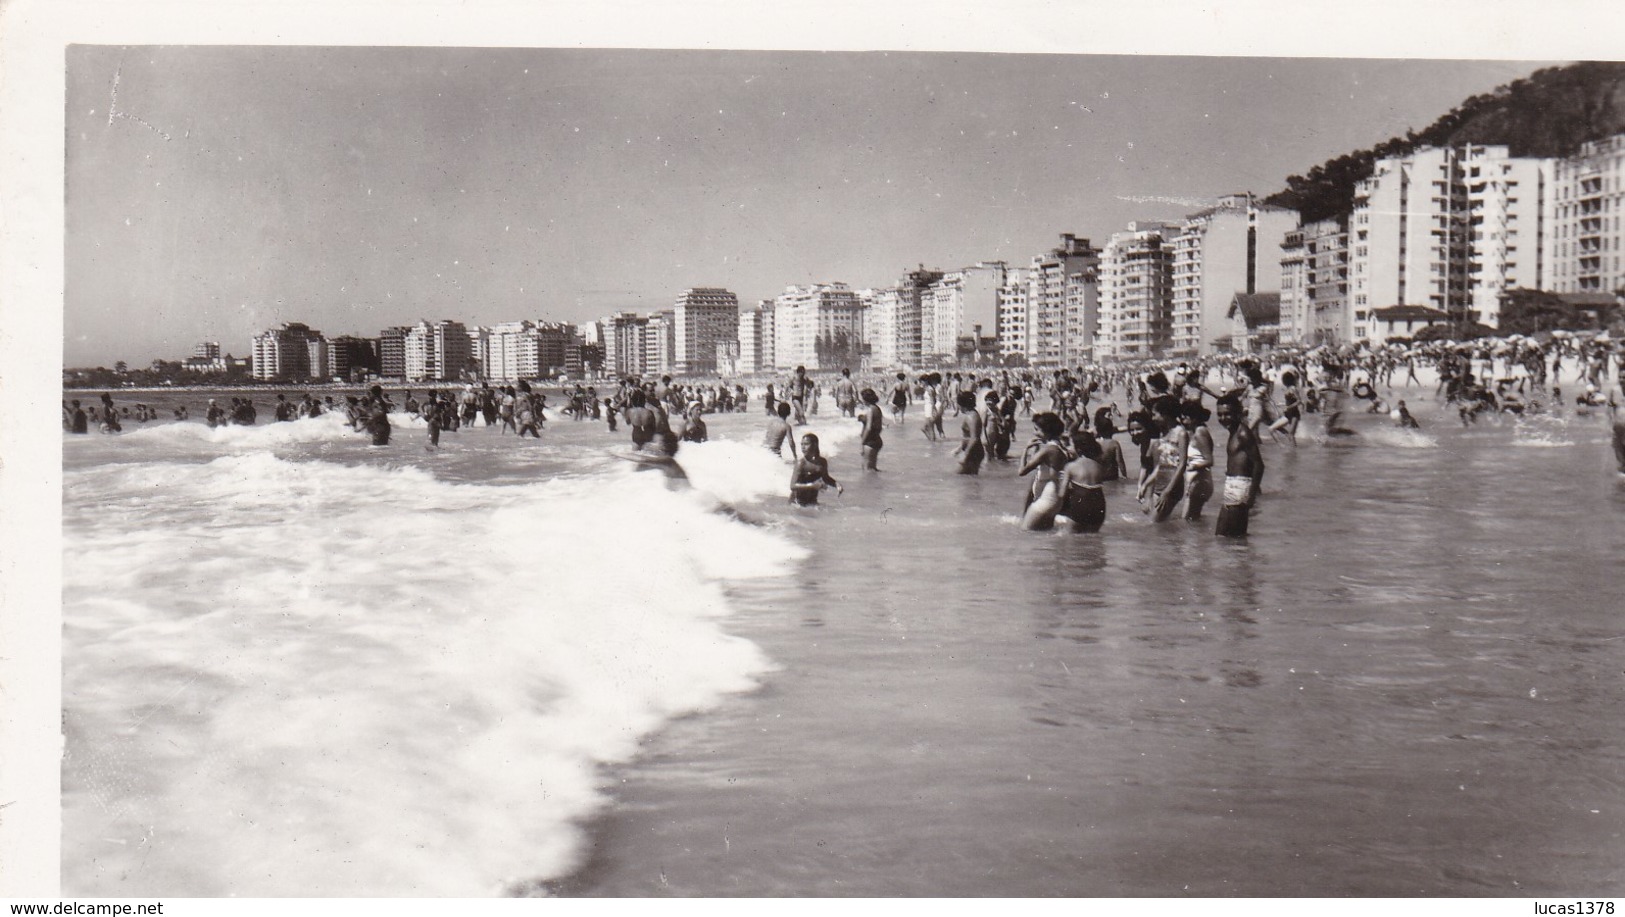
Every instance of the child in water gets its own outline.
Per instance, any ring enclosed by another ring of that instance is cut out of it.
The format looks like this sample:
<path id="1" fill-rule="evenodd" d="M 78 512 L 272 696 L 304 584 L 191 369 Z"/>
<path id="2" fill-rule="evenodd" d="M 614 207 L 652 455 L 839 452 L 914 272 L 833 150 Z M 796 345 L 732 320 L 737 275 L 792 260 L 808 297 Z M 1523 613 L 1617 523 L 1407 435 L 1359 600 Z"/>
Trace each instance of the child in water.
<path id="1" fill-rule="evenodd" d="M 808 432 L 801 439 L 801 456 L 794 466 L 790 486 L 790 502 L 803 506 L 817 506 L 820 491 L 826 486 L 836 487 L 838 495 L 843 492 L 841 485 L 829 474 L 827 461 L 820 455 L 818 436 Z"/>

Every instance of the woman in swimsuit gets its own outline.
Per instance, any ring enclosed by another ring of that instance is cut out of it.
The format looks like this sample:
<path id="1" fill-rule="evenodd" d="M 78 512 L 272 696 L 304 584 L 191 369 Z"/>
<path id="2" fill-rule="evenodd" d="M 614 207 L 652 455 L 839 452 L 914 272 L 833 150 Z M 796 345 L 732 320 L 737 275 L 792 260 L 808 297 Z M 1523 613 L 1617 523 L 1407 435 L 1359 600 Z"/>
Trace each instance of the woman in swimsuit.
<path id="1" fill-rule="evenodd" d="M 1098 439 L 1087 431 L 1079 430 L 1072 435 L 1072 444 L 1076 457 L 1062 468 L 1058 486 L 1063 496 L 1060 514 L 1071 520 L 1074 534 L 1099 532 L 1108 514 L 1102 484 L 1110 467 L 1105 462 L 1106 457 Z"/>
<path id="2" fill-rule="evenodd" d="M 1033 421 L 1039 432 L 1039 439 L 1028 447 L 1020 474 L 1024 476 L 1033 471 L 1037 473 L 1028 490 L 1027 503 L 1023 511 L 1022 528 L 1026 530 L 1048 530 L 1053 528 L 1055 517 L 1061 507 L 1062 495 L 1058 485 L 1060 473 L 1071 457 L 1061 440 L 1065 426 L 1057 414 L 1046 412 L 1034 416 Z"/>
<path id="3" fill-rule="evenodd" d="M 1184 493 L 1184 472 L 1188 459 L 1189 435 L 1185 429 L 1177 424 L 1175 416 L 1177 406 L 1170 395 L 1154 400 L 1152 404 L 1153 417 L 1165 434 L 1152 445 L 1155 467 L 1145 489 L 1149 497 L 1146 508 L 1156 522 L 1168 521 Z"/>
<path id="4" fill-rule="evenodd" d="M 1138 447 L 1139 457 L 1139 470 L 1137 480 L 1137 499 L 1143 502 L 1152 473 L 1155 469 L 1155 459 L 1153 447 L 1161 432 L 1147 411 L 1134 411 L 1129 414 L 1126 421 L 1132 443 Z"/>
<path id="5" fill-rule="evenodd" d="M 839 494 L 843 490 L 836 480 L 829 475 L 827 461 L 819 454 L 819 442 L 816 434 L 808 433 L 803 436 L 801 442 L 801 455 L 792 472 L 790 496 L 790 502 L 803 506 L 817 506 L 819 492 L 826 486 L 834 486 Z"/>
<path id="6" fill-rule="evenodd" d="M 1186 520 L 1200 519 L 1202 509 L 1213 493 L 1212 473 L 1213 457 L 1213 439 L 1205 424 L 1212 414 L 1199 402 L 1184 402 L 1179 409 L 1179 422 L 1189 436 L 1185 477 L 1185 488 L 1187 497 Z"/>

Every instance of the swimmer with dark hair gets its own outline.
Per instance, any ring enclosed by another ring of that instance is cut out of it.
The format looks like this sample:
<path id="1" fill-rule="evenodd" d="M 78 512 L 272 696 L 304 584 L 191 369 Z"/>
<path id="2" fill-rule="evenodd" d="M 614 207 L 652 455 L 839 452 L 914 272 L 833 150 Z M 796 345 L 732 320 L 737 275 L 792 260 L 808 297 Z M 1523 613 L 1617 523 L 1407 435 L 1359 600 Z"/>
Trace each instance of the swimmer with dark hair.
<path id="1" fill-rule="evenodd" d="M 957 397 L 957 404 L 963 416 L 961 446 L 953 453 L 959 459 L 957 473 L 965 475 L 977 475 L 985 455 L 983 443 L 983 422 L 980 414 L 976 409 L 976 395 L 972 392 L 960 392 Z"/>
<path id="2" fill-rule="evenodd" d="M 827 486 L 835 487 L 838 494 L 842 492 L 841 485 L 828 473 L 828 463 L 820 454 L 818 437 L 812 433 L 807 433 L 801 439 L 801 454 L 792 471 L 789 500 L 798 506 L 817 506 L 819 493 Z"/>
<path id="3" fill-rule="evenodd" d="M 879 471 L 877 466 L 878 454 L 883 445 L 881 431 L 883 420 L 878 394 L 872 388 L 864 388 L 860 396 L 864 406 L 859 419 L 862 425 L 860 440 L 865 471 Z"/>
<path id="4" fill-rule="evenodd" d="M 1216 534 L 1225 537 L 1243 537 L 1247 535 L 1250 512 L 1256 500 L 1264 468 L 1256 435 L 1245 423 L 1244 411 L 1238 399 L 1226 397 L 1217 402 L 1217 420 L 1230 434 L 1226 445 L 1227 461 Z"/>
<path id="5" fill-rule="evenodd" d="M 1100 530 L 1107 516 L 1107 507 L 1102 483 L 1108 479 L 1109 467 L 1106 462 L 1106 456 L 1098 439 L 1087 431 L 1079 430 L 1072 433 L 1072 444 L 1076 456 L 1062 468 L 1059 483 L 1062 499 L 1059 513 L 1071 520 L 1073 533 L 1094 533 Z"/>
<path id="6" fill-rule="evenodd" d="M 1055 517 L 1061 508 L 1062 494 L 1059 486 L 1060 472 L 1071 457 L 1061 441 L 1065 428 L 1064 423 L 1057 414 L 1044 412 L 1033 416 L 1033 422 L 1039 433 L 1039 439 L 1028 448 L 1019 475 L 1023 476 L 1036 471 L 1036 475 L 1029 488 L 1021 525 L 1024 530 L 1044 531 L 1053 528 Z"/>

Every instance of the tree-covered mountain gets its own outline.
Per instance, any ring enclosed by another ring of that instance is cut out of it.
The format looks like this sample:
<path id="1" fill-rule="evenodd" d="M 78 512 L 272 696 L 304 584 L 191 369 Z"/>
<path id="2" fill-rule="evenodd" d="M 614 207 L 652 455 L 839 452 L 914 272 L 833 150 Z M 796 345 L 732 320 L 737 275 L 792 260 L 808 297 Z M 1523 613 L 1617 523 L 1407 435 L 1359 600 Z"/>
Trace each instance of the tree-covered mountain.
<path id="1" fill-rule="evenodd" d="M 1296 209 L 1305 223 L 1351 212 L 1355 183 L 1371 174 L 1375 161 L 1421 148 L 1474 144 L 1506 145 L 1514 157 L 1555 157 L 1573 155 L 1583 143 L 1625 132 L 1625 62 L 1584 62 L 1544 69 L 1485 94 L 1470 97 L 1428 127 L 1334 159 L 1313 168 L 1304 176 L 1288 176 L 1287 188 L 1268 197 L 1266 203 Z"/>

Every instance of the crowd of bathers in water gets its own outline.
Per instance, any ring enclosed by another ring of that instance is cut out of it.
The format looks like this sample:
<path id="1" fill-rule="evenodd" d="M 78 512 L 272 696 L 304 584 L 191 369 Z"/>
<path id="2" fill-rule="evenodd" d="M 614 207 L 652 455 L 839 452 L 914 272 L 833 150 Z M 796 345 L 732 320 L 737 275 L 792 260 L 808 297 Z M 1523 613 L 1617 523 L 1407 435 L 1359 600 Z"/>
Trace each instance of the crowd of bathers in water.
<path id="1" fill-rule="evenodd" d="M 1107 519 L 1104 484 L 1134 478 L 1136 500 L 1153 520 L 1199 520 L 1211 499 L 1219 497 L 1217 534 L 1244 535 L 1264 477 L 1263 441 L 1294 444 L 1305 414 L 1316 414 L 1327 439 L 1355 434 L 1342 420 L 1348 411 L 1387 415 L 1400 427 L 1420 426 L 1403 399 L 1382 397 L 1396 385 L 1419 385 L 1418 366 L 1432 367 L 1438 379 L 1433 396 L 1470 426 L 1486 413 L 1523 415 L 1568 410 L 1560 383 L 1566 366 L 1581 388 L 1572 401 L 1576 415 L 1607 408 L 1621 473 L 1625 475 L 1625 422 L 1615 390 L 1625 396 L 1625 347 L 1606 340 L 1558 339 L 1543 343 L 1518 338 L 1480 342 L 1276 352 L 1265 356 L 1232 356 L 1045 370 L 1006 368 L 910 374 L 871 373 L 862 383 L 848 371 L 817 379 L 803 368 L 765 385 L 766 449 L 792 460 L 789 501 L 814 506 L 823 488 L 838 487 L 814 434 L 793 435 L 829 394 L 841 416 L 859 420 L 863 470 L 877 472 L 885 428 L 902 428 L 914 408 L 926 440 L 947 439 L 946 415 L 960 421 L 953 471 L 975 476 L 986 460 L 1011 461 L 1019 417 L 1030 417 L 1036 434 L 1019 455 L 1020 477 L 1031 476 L 1020 521 L 1024 529 L 1051 530 L 1063 517 L 1075 532 L 1097 532 Z M 657 379 L 623 378 L 606 395 L 595 386 L 564 387 L 561 414 L 576 421 L 605 420 L 611 433 L 626 423 L 636 459 L 681 477 L 673 459 L 682 443 L 707 441 L 706 414 L 749 411 L 750 394 L 744 385 L 720 380 L 678 381 L 665 374 Z M 441 433 L 483 421 L 486 428 L 541 439 L 548 396 L 521 381 L 515 385 L 465 384 L 460 391 L 426 391 L 424 401 L 403 389 L 400 411 L 425 421 L 430 448 L 439 448 Z M 278 422 L 342 411 L 350 427 L 381 447 L 390 443 L 395 400 L 378 384 L 360 395 L 276 397 L 273 416 Z M 73 433 L 121 431 L 121 419 L 156 420 L 158 412 L 142 403 L 120 409 L 103 393 L 100 408 L 63 403 L 63 427 Z M 258 412 L 249 397 L 233 397 L 229 408 L 210 398 L 204 418 L 209 426 L 254 425 Z M 1223 479 L 1213 480 L 1218 448 L 1209 420 L 1225 432 Z M 173 409 L 176 421 L 189 418 L 185 405 Z M 1129 449 L 1116 440 L 1127 431 Z"/>

